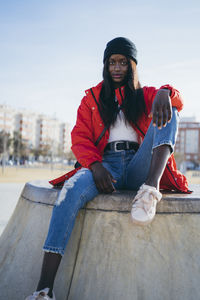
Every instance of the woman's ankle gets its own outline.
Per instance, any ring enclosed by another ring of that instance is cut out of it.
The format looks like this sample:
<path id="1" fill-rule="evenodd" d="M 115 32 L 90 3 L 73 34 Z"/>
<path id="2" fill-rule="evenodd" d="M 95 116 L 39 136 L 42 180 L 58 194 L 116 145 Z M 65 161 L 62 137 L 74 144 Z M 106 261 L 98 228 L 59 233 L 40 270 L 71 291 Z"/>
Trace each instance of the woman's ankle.
<path id="1" fill-rule="evenodd" d="M 148 179 L 145 181 L 145 184 L 150 186 L 155 187 L 159 192 L 159 182 L 157 181 L 155 181 Z"/>
<path id="2" fill-rule="evenodd" d="M 41 282 L 39 282 L 37 287 L 36 291 L 40 291 L 46 288 L 48 288 L 50 293 L 51 290 L 51 293 L 53 289 L 52 285 L 51 288 L 49 283 Z"/>
<path id="3" fill-rule="evenodd" d="M 52 293 L 53 289 L 51 288 L 50 287 L 48 294 L 49 297 L 52 298 L 53 298 L 53 291 Z"/>

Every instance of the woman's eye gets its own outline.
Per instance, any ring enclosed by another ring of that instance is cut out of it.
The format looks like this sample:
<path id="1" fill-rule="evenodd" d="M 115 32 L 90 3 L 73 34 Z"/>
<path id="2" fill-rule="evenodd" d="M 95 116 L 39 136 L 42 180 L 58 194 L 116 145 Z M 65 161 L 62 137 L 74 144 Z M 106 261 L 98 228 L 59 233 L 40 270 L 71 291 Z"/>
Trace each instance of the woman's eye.
<path id="1" fill-rule="evenodd" d="M 122 61 L 118 63 L 120 64 L 123 66 L 127 65 L 127 62 L 126 61 Z M 117 62 L 113 61 L 109 61 L 109 65 L 113 65 L 117 64 Z"/>

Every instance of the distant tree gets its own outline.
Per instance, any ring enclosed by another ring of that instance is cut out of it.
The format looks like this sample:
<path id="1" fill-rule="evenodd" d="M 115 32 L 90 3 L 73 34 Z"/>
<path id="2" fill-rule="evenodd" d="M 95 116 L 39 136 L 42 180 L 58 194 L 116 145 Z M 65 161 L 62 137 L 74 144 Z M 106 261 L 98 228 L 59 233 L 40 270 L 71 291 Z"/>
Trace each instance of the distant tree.
<path id="1" fill-rule="evenodd" d="M 42 149 L 36 148 L 32 148 L 30 152 L 35 158 L 37 161 L 39 157 L 40 156 L 41 156 L 43 152 L 42 153 Z"/>
<path id="2" fill-rule="evenodd" d="M 0 153 L 1 153 L 5 152 L 3 151 L 8 152 L 11 142 L 10 134 L 6 132 L 3 129 L 0 133 Z"/>
<path id="3" fill-rule="evenodd" d="M 76 159 L 71 149 L 70 151 L 66 153 L 66 157 L 69 161 L 73 160 L 77 160 Z"/>
<path id="4" fill-rule="evenodd" d="M 57 147 L 57 153 L 56 153 L 59 157 L 64 158 L 65 156 L 63 150 L 63 148 L 61 144 L 60 143 Z"/>
<path id="5" fill-rule="evenodd" d="M 20 132 L 18 131 L 14 131 L 12 140 L 13 156 L 15 159 L 19 159 L 23 157 L 23 158 L 27 158 L 30 152 L 30 150 L 27 143 L 22 140 L 22 137 Z"/>
<path id="6" fill-rule="evenodd" d="M 41 155 L 44 156 L 50 156 L 51 154 L 51 145 L 49 144 L 46 144 L 42 145 L 42 146 L 40 150 Z"/>

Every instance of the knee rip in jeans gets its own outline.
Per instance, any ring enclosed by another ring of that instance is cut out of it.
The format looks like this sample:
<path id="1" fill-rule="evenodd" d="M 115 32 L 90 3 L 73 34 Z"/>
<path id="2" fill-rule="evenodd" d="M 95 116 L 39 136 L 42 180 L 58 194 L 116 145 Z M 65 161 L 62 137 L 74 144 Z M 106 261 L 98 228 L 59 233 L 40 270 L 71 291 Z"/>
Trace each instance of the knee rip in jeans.
<path id="1" fill-rule="evenodd" d="M 57 206 L 59 206 L 66 198 L 67 194 L 69 190 L 74 188 L 74 186 L 77 181 L 77 180 L 89 169 L 84 168 L 80 169 L 81 170 L 77 172 L 77 173 L 67 180 L 66 180 L 62 189 L 60 192 L 60 193 L 55 204 Z"/>

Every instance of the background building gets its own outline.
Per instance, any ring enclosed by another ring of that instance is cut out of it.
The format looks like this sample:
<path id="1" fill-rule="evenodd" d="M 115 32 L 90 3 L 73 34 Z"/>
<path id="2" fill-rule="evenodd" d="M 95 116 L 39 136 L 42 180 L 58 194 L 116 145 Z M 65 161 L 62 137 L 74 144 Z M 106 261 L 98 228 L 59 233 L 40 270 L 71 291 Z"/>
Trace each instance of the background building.
<path id="1" fill-rule="evenodd" d="M 69 123 L 64 123 L 53 117 L 42 114 L 35 113 L 25 110 L 20 110 L 14 109 L 6 105 L 0 105 L 0 132 L 5 132 L 9 134 L 10 138 L 13 138 L 14 133 L 20 134 L 21 142 L 30 150 L 36 150 L 41 152 L 45 155 L 64 157 L 64 155 L 70 151 L 71 143 L 70 130 Z M 189 118 L 181 118 L 179 126 L 179 130 L 175 147 L 175 153 L 180 162 L 186 162 L 188 166 L 190 162 L 194 165 L 200 165 L 200 122 L 197 122 L 193 116 Z"/>
<path id="2" fill-rule="evenodd" d="M 179 130 L 176 144 L 175 148 L 175 152 L 180 154 L 181 155 L 182 155 L 183 160 L 187 162 L 192 162 L 196 164 L 200 164 L 200 123 L 196 122 L 195 118 L 182 118 L 179 125 Z"/>
<path id="3" fill-rule="evenodd" d="M 37 115 L 29 112 L 27 111 L 22 111 L 20 112 L 16 112 L 15 117 L 14 126 L 14 130 L 15 132 L 19 132 L 21 135 L 22 142 L 26 144 L 30 149 L 34 148 L 36 145 L 36 129 Z"/>
<path id="4" fill-rule="evenodd" d="M 16 111 L 8 106 L 4 105 L 0 105 L 0 132 L 3 131 L 12 135 L 15 127 L 15 119 Z"/>
<path id="5" fill-rule="evenodd" d="M 0 132 L 4 132 L 8 133 L 11 139 L 17 134 L 20 138 L 22 143 L 30 150 L 45 150 L 44 152 L 48 155 L 56 155 L 61 156 L 70 151 L 71 141 L 70 134 L 69 123 L 64 123 L 60 121 L 54 117 L 48 116 L 41 114 L 34 113 L 27 110 L 17 110 L 5 105 L 0 105 Z"/>

